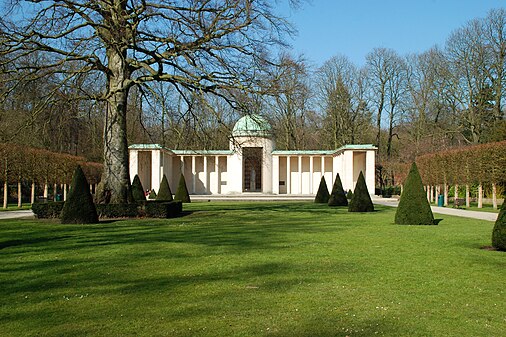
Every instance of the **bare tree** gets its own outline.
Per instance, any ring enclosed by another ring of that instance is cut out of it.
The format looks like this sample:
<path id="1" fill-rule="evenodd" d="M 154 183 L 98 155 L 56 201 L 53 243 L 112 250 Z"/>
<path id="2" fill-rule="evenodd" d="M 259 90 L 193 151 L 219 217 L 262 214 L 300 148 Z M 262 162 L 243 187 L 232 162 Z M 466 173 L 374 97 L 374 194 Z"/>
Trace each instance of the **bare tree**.
<path id="1" fill-rule="evenodd" d="M 317 71 L 316 78 L 317 101 L 324 115 L 324 123 L 326 131 L 331 135 L 331 140 L 333 148 L 337 148 L 343 145 L 353 143 L 360 140 L 358 136 L 360 131 L 368 127 L 369 123 L 369 118 L 365 99 L 367 79 L 363 70 L 358 70 L 345 56 L 335 56 L 329 60 Z"/>
<path id="2" fill-rule="evenodd" d="M 201 0 L 156 0 L 152 1 L 134 0 L 82 0 L 32 1 L 14 1 L 12 6 L 8 4 L 1 10 L 5 13 L 1 28 L 2 57 L 11 63 L 7 66 L 14 74 L 22 69 L 26 70 L 31 78 L 41 78 L 50 73 L 58 76 L 60 83 L 65 83 L 78 76 L 92 76 L 96 78 L 96 85 L 103 88 L 102 93 L 90 95 L 94 99 L 105 102 L 104 153 L 104 171 L 100 185 L 97 201 L 105 203 L 123 203 L 128 200 L 129 182 L 127 136 L 126 132 L 128 96 L 132 87 L 153 81 L 164 81 L 170 83 L 187 99 L 185 92 L 213 93 L 233 103 L 235 89 L 256 91 L 258 74 L 269 61 L 268 47 L 280 42 L 285 33 L 292 31 L 286 21 L 272 13 L 270 1 L 234 0 L 221 1 Z M 20 66 L 16 61 L 25 56 L 36 54 L 45 55 L 37 62 Z"/>
<path id="3" fill-rule="evenodd" d="M 371 101 L 374 105 L 376 112 L 376 126 L 377 130 L 376 139 L 376 146 L 380 149 L 382 114 L 386 103 L 387 87 L 387 83 L 389 79 L 390 73 L 389 69 L 391 62 L 389 61 L 395 53 L 393 50 L 384 48 L 374 48 L 366 57 L 366 67 L 369 78 Z"/>
<path id="4" fill-rule="evenodd" d="M 309 72 L 303 58 L 295 59 L 291 55 L 283 54 L 279 63 L 281 65 L 275 68 L 271 77 L 269 91 L 271 92 L 271 96 L 268 100 L 266 108 L 272 111 L 275 122 L 273 127 L 277 132 L 277 147 L 288 150 L 293 149 L 302 149 L 306 147 L 305 134 L 305 115 L 309 107 L 309 100 L 311 96 L 311 92 L 308 80 Z"/>

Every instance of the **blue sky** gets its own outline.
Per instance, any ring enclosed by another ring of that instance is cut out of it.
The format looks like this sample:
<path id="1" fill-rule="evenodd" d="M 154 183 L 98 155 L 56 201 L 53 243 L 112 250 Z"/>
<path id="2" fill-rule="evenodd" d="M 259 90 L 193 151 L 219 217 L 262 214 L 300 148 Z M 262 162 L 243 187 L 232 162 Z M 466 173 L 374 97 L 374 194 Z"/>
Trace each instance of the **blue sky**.
<path id="1" fill-rule="evenodd" d="M 296 55 L 303 54 L 311 65 L 320 66 L 333 56 L 341 54 L 347 56 L 356 66 L 362 66 L 365 62 L 365 57 L 374 47 L 383 47 L 393 49 L 403 56 L 412 53 L 420 53 L 436 45 L 443 46 L 452 31 L 462 26 L 471 19 L 485 17 L 490 9 L 506 7 L 506 0 L 309 0 L 310 4 L 304 4 L 302 8 L 294 11 L 283 5 L 279 5 L 281 14 L 288 17 L 298 30 L 298 34 L 291 43 L 293 48 L 291 53 Z"/>

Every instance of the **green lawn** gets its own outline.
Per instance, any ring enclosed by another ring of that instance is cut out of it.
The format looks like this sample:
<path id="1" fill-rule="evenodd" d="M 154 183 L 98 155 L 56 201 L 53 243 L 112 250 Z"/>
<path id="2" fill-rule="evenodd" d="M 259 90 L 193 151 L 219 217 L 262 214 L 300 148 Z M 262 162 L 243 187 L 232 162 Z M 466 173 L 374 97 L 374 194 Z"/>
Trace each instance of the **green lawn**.
<path id="1" fill-rule="evenodd" d="M 228 203 L 213 202 L 184 205 L 188 214 L 177 219 L 104 222 L 97 225 L 62 225 L 50 221 L 0 220 L 0 336 L 7 336 L 388 336 L 503 336 L 506 329 L 506 253 L 479 249 L 490 244 L 492 222 L 445 216 L 439 226 L 400 226 L 392 224 L 395 209 L 378 206 L 375 213 L 361 214 L 310 203 Z"/>

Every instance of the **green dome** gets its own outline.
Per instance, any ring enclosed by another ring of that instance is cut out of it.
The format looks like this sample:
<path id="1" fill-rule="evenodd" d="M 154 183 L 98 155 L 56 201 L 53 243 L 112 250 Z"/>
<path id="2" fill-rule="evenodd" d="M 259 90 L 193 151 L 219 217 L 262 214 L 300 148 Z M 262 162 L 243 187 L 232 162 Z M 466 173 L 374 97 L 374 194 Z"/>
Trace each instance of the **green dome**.
<path id="1" fill-rule="evenodd" d="M 234 137 L 246 136 L 261 137 L 267 137 L 271 135 L 271 127 L 268 121 L 261 116 L 256 114 L 244 116 L 238 120 L 234 126 L 232 133 Z"/>

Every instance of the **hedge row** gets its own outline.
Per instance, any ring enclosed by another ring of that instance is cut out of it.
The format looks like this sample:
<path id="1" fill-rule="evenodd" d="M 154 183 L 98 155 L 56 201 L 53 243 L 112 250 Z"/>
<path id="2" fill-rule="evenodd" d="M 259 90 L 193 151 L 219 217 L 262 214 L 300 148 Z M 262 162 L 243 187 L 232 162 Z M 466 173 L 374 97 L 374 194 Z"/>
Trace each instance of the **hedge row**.
<path id="1" fill-rule="evenodd" d="M 416 162 L 423 181 L 424 185 L 455 184 L 462 184 L 498 183 L 506 180 L 506 141 L 464 147 L 428 154 L 417 157 Z M 382 164 L 383 168 L 389 172 L 389 175 L 394 176 L 396 184 L 403 183 L 410 169 L 410 164 L 390 162 Z"/>
<path id="2" fill-rule="evenodd" d="M 77 166 L 80 165 L 85 173 L 87 180 L 90 184 L 97 184 L 100 180 L 103 168 L 102 164 L 91 162 L 87 162 L 85 158 L 71 155 L 53 152 L 41 149 L 31 148 L 14 144 L 0 144 L 0 158 L 2 159 L 0 163 L 0 182 L 17 183 L 19 180 L 24 181 L 54 184 L 67 184 L 71 182 L 72 175 Z"/>
<path id="3" fill-rule="evenodd" d="M 106 218 L 110 219 L 119 218 L 145 217 L 156 218 L 171 218 L 179 216 L 182 211 L 182 203 L 179 201 L 166 202 L 152 201 L 148 201 L 143 203 L 123 204 L 96 204 L 96 207 L 99 218 L 103 219 Z M 32 210 L 38 219 L 53 219 L 60 218 L 64 203 L 65 202 L 49 202 L 45 203 L 36 203 L 32 204 Z"/>

